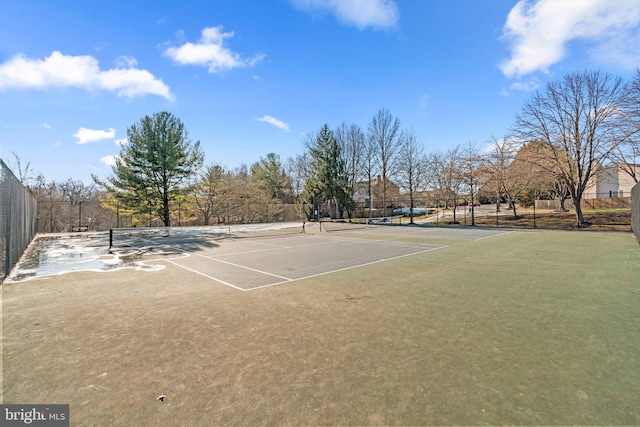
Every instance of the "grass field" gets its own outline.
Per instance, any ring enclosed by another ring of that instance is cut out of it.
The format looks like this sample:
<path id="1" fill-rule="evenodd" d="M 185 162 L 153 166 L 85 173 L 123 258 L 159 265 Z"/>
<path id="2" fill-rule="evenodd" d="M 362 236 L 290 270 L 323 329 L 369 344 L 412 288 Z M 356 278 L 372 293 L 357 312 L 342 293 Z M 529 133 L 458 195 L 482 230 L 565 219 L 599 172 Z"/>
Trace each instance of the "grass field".
<path id="1" fill-rule="evenodd" d="M 590 230 L 623 231 L 627 231 L 631 230 L 631 212 L 628 208 L 624 210 L 614 210 L 598 211 L 586 210 L 584 213 L 585 220 L 589 224 L 582 227 Z M 537 228 L 556 229 L 569 229 L 576 228 L 576 219 L 575 212 L 554 212 L 545 211 L 536 213 L 535 218 L 535 224 Z M 498 221 L 499 226 L 505 227 L 526 228 L 534 228 L 534 217 L 532 209 L 523 209 L 517 211 L 517 217 L 513 216 L 510 211 L 505 215 L 499 216 Z M 495 216 L 489 216 L 476 218 L 476 225 L 493 227 L 497 225 Z"/>
<path id="2" fill-rule="evenodd" d="M 3 403 L 70 403 L 71 425 L 201 426 L 216 425 L 636 425 L 640 424 L 640 246 L 629 232 L 523 230 L 480 240 L 431 239 L 412 236 L 384 236 L 386 240 L 446 245 L 446 248 L 243 293 L 161 261 L 167 267 L 159 271 L 120 270 L 106 273 L 80 272 L 2 285 L 3 331 Z M 378 235 L 358 234 L 358 238 L 382 238 Z"/>

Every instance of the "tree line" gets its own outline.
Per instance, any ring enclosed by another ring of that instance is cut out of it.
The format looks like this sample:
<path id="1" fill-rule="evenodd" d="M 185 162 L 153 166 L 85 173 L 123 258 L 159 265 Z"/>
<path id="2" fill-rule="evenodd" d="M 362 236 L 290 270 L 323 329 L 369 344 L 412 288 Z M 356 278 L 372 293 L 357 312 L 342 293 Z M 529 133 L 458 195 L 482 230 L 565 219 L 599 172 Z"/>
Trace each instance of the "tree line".
<path id="1" fill-rule="evenodd" d="M 429 203 L 453 210 L 454 216 L 462 201 L 472 205 L 480 198 L 486 201 L 506 201 L 517 217 L 516 205 L 529 203 L 533 198 L 570 199 L 575 207 L 577 224 L 584 223 L 581 201 L 593 180 L 606 166 L 614 164 L 638 182 L 640 175 L 638 164 L 640 120 L 640 69 L 630 82 L 600 71 L 586 71 L 570 73 L 549 84 L 525 102 L 507 133 L 501 138 L 492 138 L 488 150 L 471 141 L 446 150 L 427 150 L 423 139 L 410 127 L 402 127 L 400 119 L 384 108 L 377 111 L 366 127 L 344 122 L 333 128 L 325 123 L 305 137 L 305 152 L 283 160 L 275 153 L 268 153 L 251 166 L 243 165 L 232 170 L 216 163 L 206 163 L 199 141 L 191 141 L 184 124 L 171 113 L 164 111 L 143 118 L 127 130 L 128 143 L 123 146 L 107 179 L 94 176 L 90 186 L 71 180 L 55 184 L 33 174 L 28 164 L 15 156 L 19 176 L 41 203 L 40 230 L 61 232 L 59 222 L 75 223 L 73 216 L 83 205 L 94 208 L 92 229 L 126 225 L 177 224 L 206 225 L 233 222 L 262 222 L 297 219 L 313 220 L 325 215 L 337 218 L 360 216 L 387 216 L 399 205 L 408 208 L 412 222 L 414 208 Z"/>

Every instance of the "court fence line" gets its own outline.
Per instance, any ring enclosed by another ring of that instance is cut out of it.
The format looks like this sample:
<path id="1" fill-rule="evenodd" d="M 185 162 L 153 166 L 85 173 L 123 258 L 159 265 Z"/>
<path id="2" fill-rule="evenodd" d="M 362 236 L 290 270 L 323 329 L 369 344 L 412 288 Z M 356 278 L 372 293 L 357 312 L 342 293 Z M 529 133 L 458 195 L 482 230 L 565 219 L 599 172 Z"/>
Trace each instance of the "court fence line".
<path id="1" fill-rule="evenodd" d="M 0 158 L 0 263 L 2 270 L 0 270 L 0 283 L 4 280 L 30 243 L 37 232 L 37 201 L 15 176 Z"/>
<path id="2" fill-rule="evenodd" d="M 632 211 L 631 222 L 631 226 L 637 240 L 640 244 L 640 183 L 636 183 L 636 185 L 631 189 L 632 196 L 631 205 Z"/>

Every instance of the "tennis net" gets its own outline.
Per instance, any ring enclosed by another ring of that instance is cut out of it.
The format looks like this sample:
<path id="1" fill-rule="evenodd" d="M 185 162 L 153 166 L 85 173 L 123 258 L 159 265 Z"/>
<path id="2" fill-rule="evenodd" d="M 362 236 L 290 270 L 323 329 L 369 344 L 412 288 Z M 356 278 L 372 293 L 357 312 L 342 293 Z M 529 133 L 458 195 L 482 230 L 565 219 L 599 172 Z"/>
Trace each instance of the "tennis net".
<path id="1" fill-rule="evenodd" d="M 281 223 L 249 224 L 222 226 L 176 227 L 150 227 L 114 228 L 109 230 L 109 248 L 145 247 L 157 245 L 174 246 L 185 244 L 195 244 L 214 240 L 229 239 L 272 237 L 299 234 L 304 232 L 303 222 L 283 222 Z"/>
<path id="2" fill-rule="evenodd" d="M 320 221 L 320 231 L 328 232 L 337 231 L 342 231 L 362 229 L 371 227 L 384 226 L 402 225 L 402 221 L 403 215 L 397 216 L 380 217 L 370 218 L 362 218 L 340 219 L 324 219 Z"/>

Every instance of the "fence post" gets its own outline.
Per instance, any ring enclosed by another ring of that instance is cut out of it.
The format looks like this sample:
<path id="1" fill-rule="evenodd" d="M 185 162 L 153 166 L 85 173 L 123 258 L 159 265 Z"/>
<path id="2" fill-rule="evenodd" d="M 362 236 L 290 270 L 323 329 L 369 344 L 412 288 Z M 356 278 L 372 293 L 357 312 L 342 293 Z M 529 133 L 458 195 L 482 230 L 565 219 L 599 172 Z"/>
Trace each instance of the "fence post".
<path id="1" fill-rule="evenodd" d="M 6 209 L 7 213 L 5 218 L 6 222 L 5 239 L 6 250 L 5 259 L 5 264 L 3 267 L 4 272 L 3 277 L 10 273 L 11 267 L 13 263 L 11 255 L 11 243 L 12 245 L 11 236 L 12 236 L 11 229 L 11 214 L 12 208 L 11 206 L 12 198 L 13 197 L 9 196 L 7 203 Z"/>
<path id="2" fill-rule="evenodd" d="M 20 182 L 2 160 L 0 160 L 0 254 L 1 266 L 0 279 L 1 283 L 31 242 L 37 231 L 37 201 Z"/>
<path id="3" fill-rule="evenodd" d="M 536 203 L 537 195 L 536 191 L 534 191 L 533 210 L 533 227 L 535 230 L 536 226 Z"/>

